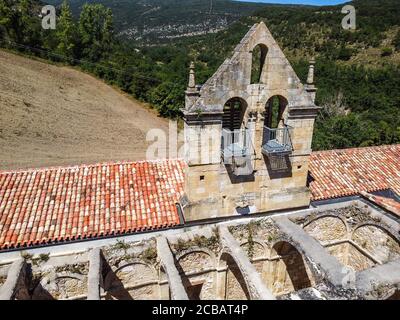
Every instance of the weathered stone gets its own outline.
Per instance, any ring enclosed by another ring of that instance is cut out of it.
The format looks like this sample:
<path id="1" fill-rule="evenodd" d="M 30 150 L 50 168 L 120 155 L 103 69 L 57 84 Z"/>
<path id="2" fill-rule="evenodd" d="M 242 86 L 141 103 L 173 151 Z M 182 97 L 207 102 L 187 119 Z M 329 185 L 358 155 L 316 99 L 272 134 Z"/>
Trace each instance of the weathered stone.
<path id="1" fill-rule="evenodd" d="M 225 61 L 216 72 L 198 91 L 194 91 L 193 81 L 194 76 L 191 68 L 184 112 L 185 158 L 190 167 L 186 170 L 185 189 L 190 204 L 184 210 L 185 220 L 196 220 L 249 213 L 255 213 L 308 206 L 310 199 L 309 191 L 306 185 L 314 122 L 318 108 L 314 105 L 315 87 L 311 88 L 311 74 L 307 88 L 303 86 L 281 50 L 264 23 L 260 23 L 253 26 L 234 51 L 233 56 Z M 237 123 L 237 129 L 248 129 L 248 140 L 252 142 L 248 147 L 255 151 L 247 159 L 237 159 L 228 165 L 221 162 L 221 144 L 222 130 L 227 125 L 225 103 L 235 100 L 243 109 L 230 120 Z M 272 111 L 271 102 L 274 98 L 279 99 L 280 109 L 278 128 L 291 127 L 291 142 L 294 149 L 290 155 L 282 157 L 263 156 L 261 148 L 266 130 L 263 125 L 270 125 Z M 252 64 L 252 55 L 255 47 L 261 48 L 262 62 L 259 83 L 251 83 Z M 236 175 L 248 171 L 247 175 Z"/>

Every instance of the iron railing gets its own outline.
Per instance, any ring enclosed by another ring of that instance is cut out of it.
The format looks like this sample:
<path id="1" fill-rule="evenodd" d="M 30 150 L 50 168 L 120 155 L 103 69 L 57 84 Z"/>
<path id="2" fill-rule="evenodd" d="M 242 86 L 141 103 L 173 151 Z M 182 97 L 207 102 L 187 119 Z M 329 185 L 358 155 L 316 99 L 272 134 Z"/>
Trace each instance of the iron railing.
<path id="1" fill-rule="evenodd" d="M 231 165 L 235 175 L 247 175 L 253 173 L 253 166 L 252 161 L 255 155 L 255 151 L 252 140 L 253 135 L 253 131 L 247 128 L 234 130 L 232 131 L 225 128 L 222 129 L 221 150 L 221 155 L 223 163 L 227 165 Z"/>
<path id="2" fill-rule="evenodd" d="M 277 128 L 273 129 L 266 126 L 264 126 L 263 138 L 262 149 L 262 153 L 268 156 L 271 155 L 278 155 L 289 154 L 293 151 L 293 147 L 291 138 L 293 130 L 293 127 L 287 126 L 281 128 Z"/>

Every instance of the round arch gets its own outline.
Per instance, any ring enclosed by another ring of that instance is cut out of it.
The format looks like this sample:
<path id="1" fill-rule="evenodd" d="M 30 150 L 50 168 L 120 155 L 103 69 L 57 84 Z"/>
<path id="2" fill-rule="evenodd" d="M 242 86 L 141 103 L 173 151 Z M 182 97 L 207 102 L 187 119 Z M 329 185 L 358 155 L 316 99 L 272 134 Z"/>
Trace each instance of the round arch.
<path id="1" fill-rule="evenodd" d="M 317 217 L 308 221 L 303 225 L 303 229 L 312 236 L 318 240 L 324 242 L 322 241 L 342 240 L 350 238 L 351 231 L 349 226 L 345 219 L 339 216 L 331 214 L 326 214 Z M 313 233 L 314 229 L 313 227 L 316 227 L 317 233 Z"/>
<path id="2" fill-rule="evenodd" d="M 265 114 L 264 125 L 269 128 L 273 129 L 275 128 L 282 127 L 284 123 L 283 124 L 284 119 L 284 115 L 288 105 L 288 100 L 284 96 L 280 95 L 275 95 L 270 97 L 267 101 L 265 105 Z"/>
<path id="3" fill-rule="evenodd" d="M 240 269 L 235 260 L 230 253 L 224 251 L 220 254 L 218 265 L 218 269 L 227 268 L 227 271 L 225 284 L 226 286 L 225 291 L 225 295 L 224 299 L 229 300 L 250 300 L 251 298 L 249 287 Z"/>
<path id="4" fill-rule="evenodd" d="M 307 265 L 300 251 L 291 243 L 284 240 L 276 241 L 271 248 L 271 252 L 270 254 L 271 258 L 278 256 L 280 258 L 274 261 L 270 271 L 271 275 L 268 282 L 274 287 L 273 291 L 277 294 L 283 294 L 311 287 L 313 282 L 313 275 L 307 272 Z"/>
<path id="5" fill-rule="evenodd" d="M 240 97 L 233 97 L 226 101 L 223 108 L 223 118 L 222 125 L 223 129 L 226 129 L 232 131 L 237 130 L 242 128 L 244 117 L 246 111 L 248 106 L 247 101 Z"/>

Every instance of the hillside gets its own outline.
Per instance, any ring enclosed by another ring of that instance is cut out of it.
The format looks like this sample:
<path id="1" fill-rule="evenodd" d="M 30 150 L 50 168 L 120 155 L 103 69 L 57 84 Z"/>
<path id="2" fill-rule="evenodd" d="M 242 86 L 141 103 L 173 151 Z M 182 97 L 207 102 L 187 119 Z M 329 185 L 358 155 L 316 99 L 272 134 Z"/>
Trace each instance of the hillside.
<path id="1" fill-rule="evenodd" d="M 147 110 L 139 103 L 89 75 L 66 67 L 58 67 L 5 52 L 0 50 L 0 169 L 13 168 L 50 166 L 117 160 L 140 160 L 145 158 L 146 144 L 145 139 L 147 130 L 154 128 L 167 129 L 167 121 L 158 117 L 155 113 Z"/>
<path id="2" fill-rule="evenodd" d="M 204 83 L 217 69 L 254 23 L 264 21 L 284 51 L 302 81 L 306 80 L 309 57 L 316 56 L 316 68 L 317 102 L 322 108 L 317 120 L 313 144 L 314 150 L 356 147 L 400 143 L 400 8 L 398 0 L 353 0 L 357 13 L 357 27 L 355 31 L 344 30 L 341 26 L 343 15 L 341 11 L 343 5 L 319 7 L 302 6 L 266 5 L 248 16 L 242 17 L 226 29 L 216 33 L 170 39 L 167 43 L 156 41 L 144 45 L 142 41 L 127 40 L 117 36 L 118 26 L 121 22 L 122 10 L 117 8 L 112 11 L 99 4 L 90 4 L 82 7 L 82 12 L 74 18 L 68 5 L 64 5 L 60 11 L 60 21 L 55 32 L 40 31 L 37 14 L 33 11 L 37 0 L 0 0 L 12 6 L 14 10 L 6 10 L 0 5 L 0 11 L 7 18 L 0 20 L 0 40 L 4 37 L 3 46 L 47 59 L 75 65 L 101 78 L 139 100 L 149 103 L 164 117 L 177 118 L 181 116 L 180 109 L 184 104 L 184 93 L 187 82 L 189 62 L 196 61 L 196 79 L 199 84 Z M 193 9 L 197 0 L 188 0 L 176 13 Z M 163 21 L 173 21 L 173 11 L 164 10 Z M 194 14 L 187 14 L 184 21 L 195 21 L 198 17 Z M 171 0 L 161 0 L 156 3 L 176 3 Z M 108 5 L 115 2 L 111 0 L 101 0 Z"/>
<path id="3" fill-rule="evenodd" d="M 265 6 L 264 4 L 236 2 L 231 0 L 119 0 L 96 0 L 95 2 L 112 9 L 113 12 L 116 30 L 118 35 L 126 39 L 139 41 L 143 43 L 153 44 L 155 42 L 163 42 L 185 36 L 191 36 L 208 33 L 213 33 L 225 29 L 234 22 L 247 15 Z M 87 1 L 81 0 L 70 0 L 69 3 L 73 14 L 76 18 L 81 11 L 82 7 Z M 56 5 L 60 5 L 63 0 L 48 0 L 45 2 Z"/>

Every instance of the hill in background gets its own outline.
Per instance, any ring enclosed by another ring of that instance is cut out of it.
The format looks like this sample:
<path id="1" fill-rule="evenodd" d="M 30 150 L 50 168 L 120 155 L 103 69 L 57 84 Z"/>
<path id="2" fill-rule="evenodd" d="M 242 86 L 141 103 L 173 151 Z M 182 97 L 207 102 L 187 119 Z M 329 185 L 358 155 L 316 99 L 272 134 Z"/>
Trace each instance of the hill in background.
<path id="1" fill-rule="evenodd" d="M 112 9 L 115 20 L 115 25 L 118 35 L 124 38 L 150 44 L 183 37 L 209 33 L 214 33 L 224 29 L 241 18 L 250 14 L 256 10 L 266 6 L 264 4 L 254 3 L 238 2 L 230 0 L 96 0 L 95 2 Z M 69 2 L 72 11 L 75 17 L 79 16 L 82 6 L 88 1 L 80 0 L 70 0 Z M 56 5 L 60 5 L 63 0 L 48 0 L 45 2 Z"/>

